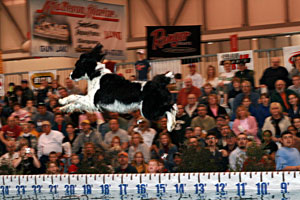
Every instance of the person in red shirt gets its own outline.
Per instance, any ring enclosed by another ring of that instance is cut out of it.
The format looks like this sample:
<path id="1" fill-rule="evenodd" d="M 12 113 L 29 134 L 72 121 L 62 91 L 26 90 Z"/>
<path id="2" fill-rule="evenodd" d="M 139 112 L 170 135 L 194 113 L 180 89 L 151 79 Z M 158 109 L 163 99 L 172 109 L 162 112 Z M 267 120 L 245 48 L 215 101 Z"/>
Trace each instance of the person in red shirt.
<path id="1" fill-rule="evenodd" d="M 178 94 L 177 100 L 177 104 L 179 104 L 185 106 L 187 105 L 187 98 L 189 94 L 195 94 L 195 95 L 197 99 L 201 96 L 201 90 L 198 88 L 192 85 L 192 79 L 188 77 L 184 81 L 185 87 L 180 90 Z"/>
<path id="2" fill-rule="evenodd" d="M 4 125 L 1 131 L 0 132 L 0 140 L 6 145 L 9 140 L 14 140 L 14 141 L 19 137 L 22 130 L 20 126 L 16 123 L 15 118 L 11 116 L 12 117 L 9 117 L 7 121 L 7 125 Z"/>

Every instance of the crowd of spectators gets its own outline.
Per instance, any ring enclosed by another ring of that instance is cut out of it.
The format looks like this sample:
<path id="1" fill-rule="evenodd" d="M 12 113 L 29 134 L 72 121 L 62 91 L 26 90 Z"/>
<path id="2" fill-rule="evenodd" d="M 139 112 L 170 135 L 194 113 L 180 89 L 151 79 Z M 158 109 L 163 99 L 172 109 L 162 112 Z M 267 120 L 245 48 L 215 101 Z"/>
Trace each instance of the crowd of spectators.
<path id="1" fill-rule="evenodd" d="M 204 79 L 196 70 L 196 64 L 190 64 L 190 74 L 182 79 L 181 74 L 175 76 L 176 83 L 170 87 L 175 95 L 174 100 L 178 106 L 175 129 L 169 133 L 167 129 L 167 120 L 164 116 L 158 121 L 149 121 L 141 116 L 139 111 L 121 115 L 117 113 L 108 112 L 100 113 L 61 113 L 58 99 L 73 94 L 84 94 L 69 78 L 65 78 L 65 86 L 61 86 L 55 79 L 50 83 L 42 81 L 40 88 L 34 92 L 30 89 L 27 80 L 22 80 L 21 85 L 10 83 L 8 92 L 0 105 L 0 166 L 6 168 L 10 168 L 12 174 L 35 174 L 46 173 L 50 174 L 67 173 L 140 173 L 177 172 L 182 164 L 182 158 L 189 148 L 206 153 L 219 167 L 219 171 L 242 171 L 247 160 L 247 150 L 251 144 L 265 151 L 264 158 L 275 170 L 300 170 L 300 104 L 299 100 L 300 82 L 300 57 L 295 59 L 295 67 L 289 75 L 284 67 L 280 66 L 280 58 L 271 58 L 272 66 L 267 68 L 259 81 L 260 85 L 255 87 L 254 71 L 247 69 L 247 63 L 240 63 L 237 72 L 233 73 L 231 61 L 224 61 L 224 72 L 217 76 L 215 66 L 209 66 Z"/>

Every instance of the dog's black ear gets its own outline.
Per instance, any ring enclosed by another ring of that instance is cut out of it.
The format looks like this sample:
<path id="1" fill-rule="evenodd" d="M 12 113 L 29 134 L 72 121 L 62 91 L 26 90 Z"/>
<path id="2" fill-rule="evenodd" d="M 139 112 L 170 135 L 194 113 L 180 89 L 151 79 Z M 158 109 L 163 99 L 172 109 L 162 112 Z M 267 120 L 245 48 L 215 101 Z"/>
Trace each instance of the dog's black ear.
<path id="1" fill-rule="evenodd" d="M 98 43 L 93 49 L 91 52 L 91 56 L 92 54 L 94 58 L 99 62 L 101 62 L 104 58 L 106 54 L 102 53 L 102 51 L 103 45 L 100 43 Z"/>

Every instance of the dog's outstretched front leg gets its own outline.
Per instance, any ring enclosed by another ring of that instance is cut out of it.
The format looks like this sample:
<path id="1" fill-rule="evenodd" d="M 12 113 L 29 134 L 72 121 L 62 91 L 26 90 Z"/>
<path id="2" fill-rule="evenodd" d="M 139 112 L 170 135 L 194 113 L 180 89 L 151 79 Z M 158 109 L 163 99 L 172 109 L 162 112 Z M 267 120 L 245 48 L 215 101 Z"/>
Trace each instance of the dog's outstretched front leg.
<path id="1" fill-rule="evenodd" d="M 78 95 L 68 95 L 70 96 L 60 99 L 59 100 L 59 104 L 64 105 L 68 104 L 72 102 L 76 102 L 75 103 L 79 101 L 81 99 L 83 99 L 81 98 L 86 96 Z"/>
<path id="2" fill-rule="evenodd" d="M 167 128 L 170 133 L 175 127 L 176 123 L 176 115 L 178 111 L 177 105 L 175 103 L 169 112 L 168 110 L 166 113 L 167 117 Z"/>

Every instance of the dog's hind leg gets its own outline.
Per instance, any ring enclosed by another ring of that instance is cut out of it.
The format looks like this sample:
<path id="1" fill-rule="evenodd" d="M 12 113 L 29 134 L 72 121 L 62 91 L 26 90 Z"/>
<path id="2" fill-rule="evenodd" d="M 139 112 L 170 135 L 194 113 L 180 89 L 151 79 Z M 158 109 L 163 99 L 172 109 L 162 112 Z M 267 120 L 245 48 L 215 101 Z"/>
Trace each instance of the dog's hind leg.
<path id="1" fill-rule="evenodd" d="M 167 128 L 170 133 L 175 127 L 176 123 L 176 115 L 178 111 L 177 105 L 175 104 L 174 104 L 171 109 L 171 111 L 167 111 L 166 113 L 167 117 Z"/>

